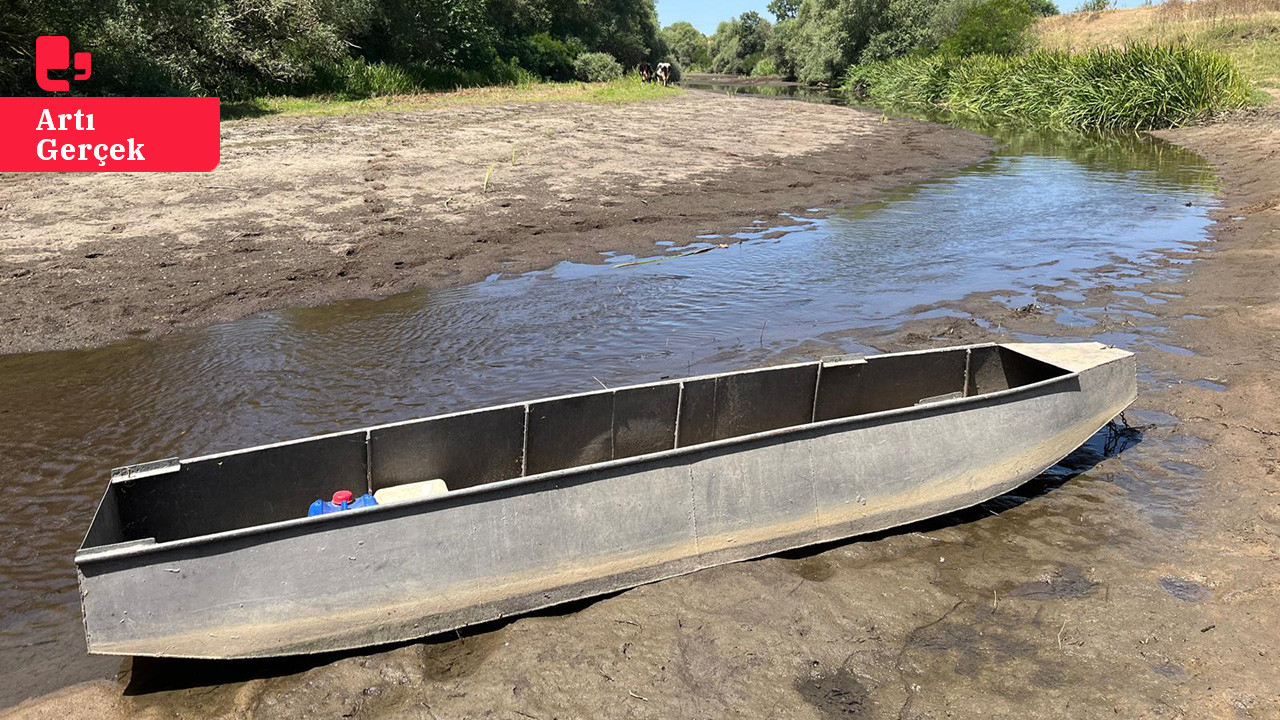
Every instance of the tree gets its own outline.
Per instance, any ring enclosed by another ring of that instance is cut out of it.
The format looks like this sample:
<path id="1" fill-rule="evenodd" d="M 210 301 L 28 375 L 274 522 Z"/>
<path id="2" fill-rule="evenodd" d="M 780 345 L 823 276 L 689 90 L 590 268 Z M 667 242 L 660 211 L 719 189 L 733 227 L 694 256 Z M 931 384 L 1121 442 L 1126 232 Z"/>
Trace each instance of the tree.
<path id="1" fill-rule="evenodd" d="M 569 76 L 571 60 L 582 51 L 608 52 L 625 65 L 665 57 L 653 0 L 56 0 L 0 0 L 0 94 L 35 93 L 33 53 L 37 35 L 68 35 L 75 50 L 93 53 L 93 76 L 75 90 L 92 94 L 147 95 L 218 95 L 232 100 L 264 93 L 318 92 L 340 93 L 370 73 L 357 70 L 385 62 L 379 76 L 400 78 L 398 87 L 449 87 L 515 78 L 514 60 L 524 69 L 555 77 Z"/>
<path id="2" fill-rule="evenodd" d="M 869 21 L 873 29 L 858 56 L 858 61 L 890 59 L 904 55 L 918 48 L 932 50 L 936 48 L 938 39 L 933 33 L 932 22 L 939 9 L 942 0 L 886 0 L 877 7 L 875 16 Z"/>
<path id="3" fill-rule="evenodd" d="M 1026 0 L 987 0 L 968 8 L 961 17 L 954 32 L 942 42 L 940 50 L 948 54 L 961 55 L 986 54 L 1010 55 L 1026 47 L 1028 29 L 1036 20 Z"/>
<path id="4" fill-rule="evenodd" d="M 489 22 L 485 0 L 382 0 L 373 31 L 359 43 L 372 59 L 396 62 L 424 61 L 434 65 L 463 68 L 487 64 L 496 57 L 493 29 Z"/>
<path id="5" fill-rule="evenodd" d="M 884 0 L 803 0 L 795 22 L 794 40 L 789 54 L 794 58 L 797 80 L 810 83 L 833 83 L 844 74 L 846 68 L 856 60 L 876 28 Z"/>
<path id="6" fill-rule="evenodd" d="M 770 23 L 755 11 L 749 11 L 739 16 L 738 22 L 741 26 L 740 37 L 740 46 L 743 53 L 749 55 L 760 52 L 764 50 L 771 27 Z"/>
<path id="7" fill-rule="evenodd" d="M 774 25 L 766 44 L 765 57 L 775 73 L 790 79 L 795 79 L 797 71 L 796 62 L 794 57 L 795 37 L 798 26 L 796 19 L 788 19 Z M 762 66 L 766 61 L 761 61 Z"/>
<path id="8" fill-rule="evenodd" d="M 768 11 L 775 16 L 776 21 L 780 23 L 786 20 L 795 18 L 797 16 L 800 4 L 800 0 L 771 0 L 767 7 Z"/>
<path id="9" fill-rule="evenodd" d="M 772 27 L 769 22 L 753 11 L 741 14 L 738 18 L 720 23 L 715 34 L 711 39 L 711 68 L 713 72 L 733 74 L 750 74 L 756 64 L 763 56 Z"/>
<path id="10" fill-rule="evenodd" d="M 708 38 L 695 28 L 691 23 L 683 21 L 671 24 L 662 30 L 662 37 L 672 58 L 685 69 L 702 68 L 708 66 L 710 59 Z"/>

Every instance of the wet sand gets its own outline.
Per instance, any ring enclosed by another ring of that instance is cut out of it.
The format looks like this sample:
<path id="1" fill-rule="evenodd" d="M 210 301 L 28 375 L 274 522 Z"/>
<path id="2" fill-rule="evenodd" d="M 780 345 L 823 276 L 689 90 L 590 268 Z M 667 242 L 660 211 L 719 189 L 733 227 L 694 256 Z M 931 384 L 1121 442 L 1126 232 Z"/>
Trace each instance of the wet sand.
<path id="1" fill-rule="evenodd" d="M 691 234 L 733 232 L 747 219 L 875 198 L 886 190 L 972 163 L 990 151 L 991 141 L 973 133 L 856 110 L 688 92 L 671 99 L 620 106 L 560 103 L 387 112 L 348 117 L 255 119 L 224 123 L 221 166 L 211 174 L 12 175 L 0 177 L 0 353 L 76 348 L 230 320 L 263 310 L 473 283 L 493 273 L 520 273 L 563 260 L 598 261 L 601 250 L 651 254 L 657 241 L 687 242 Z"/>
<path id="2" fill-rule="evenodd" d="M 136 661 L 117 682 L 87 683 L 25 703 L 9 713 L 16 718 L 214 717 L 501 718 L 769 716 L 783 718 L 1099 717 L 1280 718 L 1277 675 L 1280 535 L 1280 430 L 1274 410 L 1280 400 L 1280 296 L 1275 280 L 1280 262 L 1280 123 L 1272 114 L 1164 134 L 1204 154 L 1219 168 L 1225 183 L 1212 241 L 1199 251 L 1168 253 L 1169 279 L 1145 288 L 1141 297 L 1120 296 L 1101 286 L 1079 302 L 1043 295 L 1035 305 L 1014 309 L 987 293 L 952 304 L 970 317 L 917 322 L 886 335 L 848 333 L 870 346 L 896 349 L 1004 338 L 1015 332 L 1051 337 L 1099 334 L 1158 338 L 1164 348 L 1141 351 L 1142 389 L 1118 456 L 1091 446 L 1071 459 L 1081 474 L 1052 477 L 969 511 L 892 533 L 715 569 L 443 639 L 338 658 L 246 665 Z M 1057 324 L 1054 308 L 1090 308 L 1096 322 L 1088 329 Z M 819 355 L 838 338 L 818 338 L 773 359 Z"/>

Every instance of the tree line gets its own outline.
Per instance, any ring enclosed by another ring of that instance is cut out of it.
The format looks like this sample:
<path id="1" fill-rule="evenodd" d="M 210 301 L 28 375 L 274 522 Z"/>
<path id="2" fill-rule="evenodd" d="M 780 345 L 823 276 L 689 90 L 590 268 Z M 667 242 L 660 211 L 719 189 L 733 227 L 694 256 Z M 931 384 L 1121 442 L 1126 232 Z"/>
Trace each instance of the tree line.
<path id="1" fill-rule="evenodd" d="M 772 23 L 754 11 L 720 23 L 715 33 L 708 38 L 687 22 L 674 23 L 661 31 L 672 57 L 689 71 L 759 75 L 779 75 L 808 83 L 839 84 L 849 67 L 858 63 L 939 52 L 960 55 L 983 53 L 1010 54 L 1024 48 L 1027 30 L 1037 17 L 1059 13 L 1052 0 L 772 0 L 768 8 L 774 19 Z"/>
<path id="2" fill-rule="evenodd" d="M 0 5 L 0 94 L 28 95 L 38 92 L 34 82 L 34 39 L 41 35 L 69 35 L 73 50 L 93 52 L 93 76 L 75 89 L 86 94 L 147 95 L 217 95 L 232 99 L 267 94 L 316 93 L 362 94 L 359 82 L 376 88 L 379 73 L 395 75 L 421 90 L 537 79 L 572 79 L 577 58 L 588 53 L 606 53 L 626 67 L 666 59 L 667 50 L 659 28 L 653 0 L 62 0 L 8 0 Z"/>

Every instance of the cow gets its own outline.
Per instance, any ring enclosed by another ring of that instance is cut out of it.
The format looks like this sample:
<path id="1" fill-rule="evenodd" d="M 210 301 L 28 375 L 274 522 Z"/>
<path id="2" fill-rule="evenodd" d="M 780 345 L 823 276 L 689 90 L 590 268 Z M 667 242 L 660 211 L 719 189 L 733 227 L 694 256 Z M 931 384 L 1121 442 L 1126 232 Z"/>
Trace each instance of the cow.
<path id="1" fill-rule="evenodd" d="M 641 62 L 636 66 L 636 70 L 642 82 L 647 83 L 653 79 L 653 72 L 652 68 L 648 62 Z"/>
<path id="2" fill-rule="evenodd" d="M 669 85 L 671 73 L 671 64 L 664 62 L 657 65 L 655 76 L 658 82 L 665 86 Z"/>

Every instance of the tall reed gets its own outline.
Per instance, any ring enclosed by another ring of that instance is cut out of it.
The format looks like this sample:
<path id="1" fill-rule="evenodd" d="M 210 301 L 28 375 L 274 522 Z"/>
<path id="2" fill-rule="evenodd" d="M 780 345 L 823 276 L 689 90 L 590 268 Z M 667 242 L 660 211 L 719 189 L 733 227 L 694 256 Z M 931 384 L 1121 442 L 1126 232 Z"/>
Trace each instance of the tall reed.
<path id="1" fill-rule="evenodd" d="M 1232 61 L 1220 53 L 1179 45 L 1137 44 L 1121 48 L 1099 48 L 1077 54 L 1052 50 L 1038 50 L 1017 56 L 915 57 L 852 66 L 846 78 L 845 89 L 864 99 L 881 104 L 929 107 L 1050 127 L 1090 130 L 1145 129 L 1175 126 L 1222 111 L 1244 107 L 1252 102 L 1253 90 Z"/>

